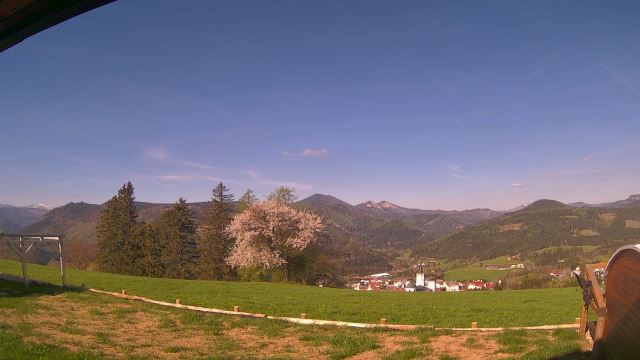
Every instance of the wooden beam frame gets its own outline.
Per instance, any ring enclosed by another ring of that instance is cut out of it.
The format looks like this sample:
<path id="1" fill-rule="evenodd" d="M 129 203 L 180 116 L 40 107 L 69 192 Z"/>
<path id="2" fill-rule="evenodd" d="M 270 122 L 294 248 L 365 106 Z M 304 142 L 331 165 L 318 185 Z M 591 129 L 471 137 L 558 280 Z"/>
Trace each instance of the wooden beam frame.
<path id="1" fill-rule="evenodd" d="M 595 269 L 602 268 L 606 268 L 606 264 L 590 264 L 585 266 L 586 274 L 589 281 L 591 282 L 592 286 L 593 299 L 592 306 L 596 312 L 597 318 L 594 341 L 601 339 L 603 337 L 605 325 L 607 309 L 605 299 L 601 291 L 600 284 L 595 274 Z"/>
<path id="2" fill-rule="evenodd" d="M 606 301 L 601 289 L 600 284 L 594 270 L 601 268 L 606 268 L 606 263 L 598 263 L 596 264 L 586 264 L 584 272 L 574 271 L 573 273 L 583 291 L 583 298 L 584 302 L 582 307 L 579 332 L 583 337 L 588 329 L 594 343 L 603 338 L 605 326 L 607 310 Z M 590 306 L 597 315 L 597 319 L 596 323 L 588 321 L 588 313 Z"/>
<path id="3" fill-rule="evenodd" d="M 0 239 L 4 239 L 8 247 L 17 255 L 21 262 L 23 275 L 24 286 L 29 287 L 28 268 L 27 270 L 26 255 L 31 249 L 38 244 L 45 244 L 56 243 L 57 247 L 56 247 L 59 257 L 59 266 L 63 288 L 67 286 L 63 252 L 63 238 L 61 235 L 27 234 L 4 234 L 0 233 Z"/>

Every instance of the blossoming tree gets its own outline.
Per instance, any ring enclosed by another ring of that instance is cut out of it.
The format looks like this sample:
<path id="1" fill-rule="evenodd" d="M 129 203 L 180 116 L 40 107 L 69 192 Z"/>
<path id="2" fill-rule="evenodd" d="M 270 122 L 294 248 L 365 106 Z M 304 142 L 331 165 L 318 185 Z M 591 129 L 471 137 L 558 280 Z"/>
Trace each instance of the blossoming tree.
<path id="1" fill-rule="evenodd" d="M 291 257 L 299 254 L 311 244 L 317 240 L 324 227 L 320 217 L 308 211 L 298 210 L 277 201 L 267 201 L 254 204 L 243 212 L 235 216 L 225 231 L 235 239 L 235 243 L 226 259 L 226 263 L 234 267 L 247 267 L 254 266 L 266 270 L 279 267 L 284 267 L 285 281 L 288 281 L 288 263 Z"/>

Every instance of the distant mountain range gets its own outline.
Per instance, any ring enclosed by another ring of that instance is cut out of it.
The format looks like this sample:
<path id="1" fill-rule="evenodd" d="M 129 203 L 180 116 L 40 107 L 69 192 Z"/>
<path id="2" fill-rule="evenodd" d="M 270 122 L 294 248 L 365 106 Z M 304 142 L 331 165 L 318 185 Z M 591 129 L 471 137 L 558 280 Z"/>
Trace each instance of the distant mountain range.
<path id="1" fill-rule="evenodd" d="M 330 195 L 316 194 L 295 203 L 297 207 L 310 209 L 322 217 L 334 247 L 338 248 L 354 244 L 362 249 L 380 249 L 387 256 L 392 257 L 407 253 L 414 257 L 428 257 L 470 259 L 482 259 L 503 255 L 513 254 L 555 245 L 611 245 L 630 242 L 640 242 L 640 195 L 632 195 L 628 199 L 602 204 L 573 203 L 568 205 L 552 200 L 539 200 L 523 208 L 507 212 L 501 212 L 489 209 L 472 209 L 459 211 L 408 209 L 386 201 L 377 202 L 369 201 L 354 206 Z M 21 207 L 0 205 L 0 232 L 51 233 L 63 233 L 67 241 L 94 244 L 97 219 L 102 205 L 73 202 L 49 211 L 41 206 Z M 141 221 L 152 221 L 173 204 L 136 202 Z M 203 221 L 207 210 L 208 202 L 190 203 L 198 221 Z"/>
<path id="2" fill-rule="evenodd" d="M 329 195 L 316 194 L 296 203 L 295 206 L 308 208 L 323 217 L 333 238 L 346 241 L 353 238 L 364 245 L 379 248 L 405 249 L 424 241 L 430 241 L 436 238 L 459 230 L 467 226 L 498 216 L 502 213 L 488 209 L 477 209 L 461 211 L 423 210 L 406 208 L 384 201 L 379 203 L 369 202 L 357 205 L 352 205 Z M 71 241 L 95 242 L 95 227 L 101 205 L 81 203 L 70 203 L 41 214 L 37 221 L 22 222 L 23 226 L 10 225 L 13 232 L 19 230 L 31 233 L 62 233 Z M 173 204 L 137 202 L 136 205 L 141 221 L 152 221 Z M 208 203 L 204 202 L 189 203 L 198 221 L 203 221 Z"/>
<path id="3" fill-rule="evenodd" d="M 50 210 L 46 206 L 39 204 L 27 206 L 17 206 L 0 204 L 0 232 L 8 233 L 17 231 L 37 221 L 45 214 Z"/>
<path id="4" fill-rule="evenodd" d="M 630 195 L 627 199 L 612 202 L 596 204 L 590 204 L 582 202 L 570 203 L 569 206 L 578 207 L 602 207 L 617 208 L 621 208 L 640 207 L 640 194 Z"/>
<path id="5" fill-rule="evenodd" d="M 315 194 L 297 203 L 298 206 L 309 208 L 323 218 L 329 229 L 331 237 L 337 240 L 355 239 L 365 246 L 377 248 L 401 250 L 410 248 L 420 243 L 428 242 L 434 239 L 460 230 L 468 226 L 499 216 L 500 212 L 488 209 L 476 209 L 460 211 L 429 210 L 411 209 L 399 206 L 386 201 L 376 203 L 372 201 L 365 202 L 358 205 L 352 205 L 332 196 L 320 194 Z"/>
<path id="6" fill-rule="evenodd" d="M 77 203 L 69 203 L 65 205 L 54 209 L 42 215 L 40 219 L 24 227 L 21 231 L 27 233 L 64 234 L 66 239 L 70 241 L 78 241 L 87 242 L 91 244 L 95 243 L 95 233 L 99 212 L 103 205 L 91 204 L 81 202 Z M 165 210 L 171 207 L 173 204 L 158 203 L 136 202 L 136 207 L 141 221 L 149 222 L 155 220 Z M 204 202 L 198 202 L 189 204 L 195 215 L 197 220 L 202 220 L 208 203 Z"/>

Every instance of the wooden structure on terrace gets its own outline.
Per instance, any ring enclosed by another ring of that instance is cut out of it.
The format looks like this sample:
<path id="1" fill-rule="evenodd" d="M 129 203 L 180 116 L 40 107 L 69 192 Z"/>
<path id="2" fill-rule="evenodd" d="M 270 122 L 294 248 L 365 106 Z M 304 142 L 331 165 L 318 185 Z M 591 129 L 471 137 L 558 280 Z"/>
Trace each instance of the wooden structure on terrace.
<path id="1" fill-rule="evenodd" d="M 608 263 L 590 264 L 585 266 L 584 272 L 573 271 L 583 291 L 584 302 L 580 322 L 580 332 L 583 336 L 588 330 L 594 342 L 593 351 L 593 357 L 597 359 L 640 359 L 640 244 L 621 247 L 614 253 Z M 596 321 L 588 321 L 588 314 L 589 308 L 593 309 L 596 315 Z"/>
<path id="2" fill-rule="evenodd" d="M 33 247 L 39 245 L 46 246 L 59 254 L 59 267 L 61 279 L 63 287 L 66 287 L 66 274 L 63 255 L 63 240 L 62 236 L 57 234 L 53 235 L 39 234 L 6 234 L 0 233 L 0 240 L 4 240 L 6 244 L 16 255 L 21 261 L 24 285 L 29 287 L 29 282 L 26 258 L 27 254 Z M 51 248 L 52 244 L 55 248 Z"/>

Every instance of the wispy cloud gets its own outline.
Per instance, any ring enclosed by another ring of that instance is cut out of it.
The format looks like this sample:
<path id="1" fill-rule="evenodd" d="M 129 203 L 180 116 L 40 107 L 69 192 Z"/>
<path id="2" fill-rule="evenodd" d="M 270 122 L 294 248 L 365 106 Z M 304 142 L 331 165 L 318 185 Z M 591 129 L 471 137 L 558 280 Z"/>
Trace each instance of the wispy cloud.
<path id="1" fill-rule="evenodd" d="M 299 191 L 308 191 L 314 188 L 309 184 L 294 181 L 280 180 L 274 180 L 262 177 L 258 172 L 251 170 L 246 170 L 245 173 L 249 176 L 250 180 L 249 183 L 257 184 L 261 185 L 280 186 L 284 186 L 291 187 Z"/>
<path id="2" fill-rule="evenodd" d="M 517 188 L 523 188 L 527 185 L 525 183 L 519 182 L 515 182 L 517 183 L 512 183 L 512 187 Z"/>
<path id="3" fill-rule="evenodd" d="M 158 180 L 162 182 L 189 182 L 196 179 L 195 178 L 194 176 L 178 175 L 172 174 L 168 174 L 170 175 L 158 175 L 152 176 L 153 179 Z"/>
<path id="4" fill-rule="evenodd" d="M 615 130 L 640 122 L 640 118 L 635 118 L 622 121 L 609 121 L 604 125 L 596 127 L 590 128 L 585 128 L 576 130 L 572 130 L 564 133 L 560 133 L 552 137 L 555 140 L 564 140 L 577 137 L 584 138 L 588 136 L 601 134 L 605 132 L 609 132 Z M 545 135 L 546 138 L 551 138 L 547 135 Z M 535 137 L 530 139 L 536 140 Z"/>
<path id="5" fill-rule="evenodd" d="M 622 84 L 637 96 L 640 97 L 640 90 L 639 90 L 632 84 L 626 79 L 613 70 L 610 66 L 602 64 L 599 65 L 608 73 L 611 78 L 618 82 Z"/>
<path id="6" fill-rule="evenodd" d="M 528 75 L 527 79 L 532 79 L 538 76 L 544 72 L 545 72 L 548 67 L 552 64 L 553 60 L 559 56 L 565 51 L 567 47 L 566 46 L 562 46 L 561 48 L 553 52 L 544 58 L 543 59 L 540 66 L 535 70 Z"/>
<path id="7" fill-rule="evenodd" d="M 539 75 L 543 73 L 546 69 L 546 67 L 541 67 L 531 73 L 529 75 L 527 78 L 530 79 L 534 78 Z"/>
<path id="8" fill-rule="evenodd" d="M 183 164 L 186 165 L 199 169 L 212 169 L 212 167 L 208 165 L 189 161 L 182 161 Z"/>
<path id="9" fill-rule="evenodd" d="M 166 148 L 162 146 L 154 146 L 143 149 L 143 154 L 149 159 L 156 161 L 160 161 L 164 166 L 164 173 L 139 174 L 135 177 L 141 181 L 145 180 L 157 183 L 168 184 L 175 183 L 188 184 L 197 184 L 205 182 L 220 182 L 241 184 L 247 186 L 267 185 L 270 186 L 284 186 L 291 187 L 299 191 L 308 191 L 314 188 L 312 185 L 296 181 L 286 180 L 274 180 L 270 178 L 262 176 L 256 171 L 252 169 L 240 168 L 220 168 L 197 162 L 180 159 L 175 156 Z M 303 157 L 323 157 L 328 155 L 328 150 L 323 148 L 305 148 L 294 154 L 294 156 Z M 283 155 L 289 156 L 291 153 L 283 151 Z"/>
<path id="10" fill-rule="evenodd" d="M 222 178 L 205 174 L 191 174 L 171 173 L 169 174 L 151 175 L 141 176 L 142 179 L 146 178 L 156 182 L 167 183 L 190 183 L 206 181 L 207 182 L 219 182 L 219 181 L 227 183 L 243 183 L 245 182 L 227 178 Z"/>
<path id="11" fill-rule="evenodd" d="M 294 156 L 301 157 L 324 157 L 328 155 L 329 151 L 325 148 L 305 148 L 296 153 L 292 153 L 288 151 L 281 151 L 281 154 L 286 157 Z"/>
<path id="12" fill-rule="evenodd" d="M 447 166 L 447 175 L 450 177 L 461 179 L 465 179 L 469 178 L 469 176 L 462 168 L 462 167 L 456 164 L 452 164 Z"/>
<path id="13" fill-rule="evenodd" d="M 313 185 L 303 183 L 287 181 L 269 180 L 258 180 L 257 183 L 262 185 L 283 186 L 289 187 L 293 188 L 298 191 L 308 191 L 313 189 Z"/>
<path id="14" fill-rule="evenodd" d="M 323 157 L 328 155 L 328 150 L 323 148 L 321 149 L 311 148 L 307 148 L 302 150 L 301 149 L 300 156 L 307 157 Z"/>
<path id="15" fill-rule="evenodd" d="M 197 162 L 181 159 L 176 158 L 170 154 L 170 151 L 166 147 L 160 146 L 154 146 L 143 149 L 143 153 L 146 157 L 155 161 L 165 162 L 168 163 L 185 165 L 194 168 L 204 170 L 209 170 L 214 168 L 209 165 Z"/>
<path id="16" fill-rule="evenodd" d="M 454 118 L 454 120 L 458 126 L 465 130 L 466 130 L 466 128 L 458 119 Z"/>
<path id="17" fill-rule="evenodd" d="M 153 146 L 155 147 L 151 147 L 147 148 L 143 151 L 146 156 L 154 160 L 163 161 L 168 161 L 170 158 L 169 154 L 166 148 L 159 146 Z"/>

